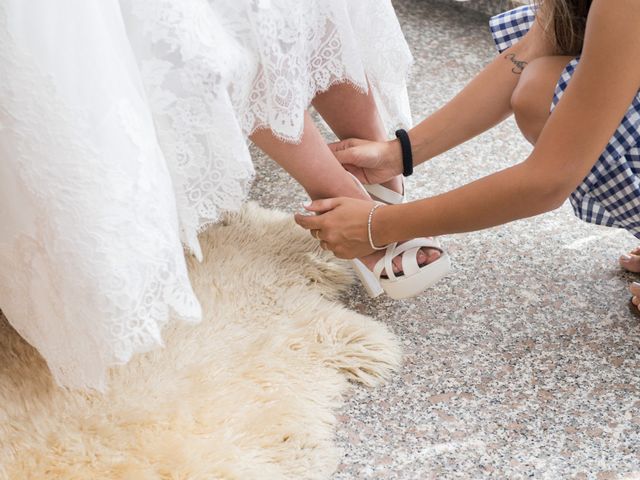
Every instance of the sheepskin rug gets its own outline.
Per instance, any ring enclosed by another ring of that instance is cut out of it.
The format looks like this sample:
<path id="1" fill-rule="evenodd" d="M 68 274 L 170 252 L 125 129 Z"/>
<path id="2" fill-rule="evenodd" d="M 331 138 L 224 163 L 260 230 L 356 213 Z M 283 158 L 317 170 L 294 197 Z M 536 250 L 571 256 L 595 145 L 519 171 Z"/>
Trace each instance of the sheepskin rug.
<path id="1" fill-rule="evenodd" d="M 389 376 L 401 361 L 397 339 L 385 326 L 342 307 L 336 300 L 352 282 L 348 267 L 317 248 L 317 242 L 293 223 L 291 216 L 248 205 L 239 213 L 228 216 L 224 222 L 202 233 L 201 241 L 206 259 L 201 263 L 189 259 L 191 278 L 204 310 L 204 321 L 195 327 L 175 322 L 164 331 L 165 348 L 137 356 L 129 365 L 112 370 L 109 391 L 105 394 L 61 390 L 55 386 L 41 357 L 12 330 L 4 317 L 0 318 L 0 478 L 15 480 L 121 479 L 125 480 L 186 479 L 327 479 L 336 468 L 340 454 L 333 442 L 334 414 L 351 380 L 371 387 Z"/>

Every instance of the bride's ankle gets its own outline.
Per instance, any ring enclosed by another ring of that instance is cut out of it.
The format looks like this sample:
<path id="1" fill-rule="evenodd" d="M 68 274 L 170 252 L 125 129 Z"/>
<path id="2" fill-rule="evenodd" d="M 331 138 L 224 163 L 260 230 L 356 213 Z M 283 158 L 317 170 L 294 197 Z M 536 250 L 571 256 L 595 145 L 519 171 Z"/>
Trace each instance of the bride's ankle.
<path id="1" fill-rule="evenodd" d="M 397 176 L 392 179 L 388 181 L 381 184 L 383 186 L 398 193 L 403 194 L 404 187 L 403 184 L 403 180 L 401 176 Z"/>

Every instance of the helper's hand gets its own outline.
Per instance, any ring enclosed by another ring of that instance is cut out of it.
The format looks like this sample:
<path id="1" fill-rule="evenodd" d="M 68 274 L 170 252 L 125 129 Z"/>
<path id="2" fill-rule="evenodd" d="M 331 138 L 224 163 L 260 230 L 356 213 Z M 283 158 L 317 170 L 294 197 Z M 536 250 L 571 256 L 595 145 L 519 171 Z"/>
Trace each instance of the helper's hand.
<path id="1" fill-rule="evenodd" d="M 364 184 L 382 183 L 392 179 L 403 172 L 401 145 L 398 140 L 382 142 L 370 141 L 352 138 L 328 145 L 336 157 L 345 168 L 359 179 Z"/>
<path id="2" fill-rule="evenodd" d="M 295 214 L 295 221 L 302 227 L 311 231 L 312 236 L 320 241 L 322 248 L 331 250 L 337 257 L 350 259 L 362 257 L 373 252 L 368 240 L 367 222 L 370 211 L 375 202 L 344 197 L 335 198 L 316 200 L 305 206 L 306 211 L 317 213 L 319 215 L 311 215 Z"/>

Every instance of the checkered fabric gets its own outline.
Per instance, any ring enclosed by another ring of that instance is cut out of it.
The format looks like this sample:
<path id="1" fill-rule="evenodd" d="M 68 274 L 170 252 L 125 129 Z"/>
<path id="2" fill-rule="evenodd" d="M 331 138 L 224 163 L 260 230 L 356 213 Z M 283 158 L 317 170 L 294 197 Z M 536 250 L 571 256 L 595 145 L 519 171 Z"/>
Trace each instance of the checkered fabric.
<path id="1" fill-rule="evenodd" d="M 533 7 L 529 6 L 522 6 L 495 16 L 490 19 L 490 29 L 498 51 L 501 53 L 515 43 L 528 32 L 535 19 L 535 11 Z"/>
<path id="2" fill-rule="evenodd" d="M 640 92 L 638 92 L 622 121 L 589 174 L 571 195 L 570 201 L 576 215 L 584 221 L 596 224 L 627 229 L 640 239 Z M 529 6 L 523 6 L 490 18 L 491 31 L 498 50 L 502 52 L 514 44 L 527 33 L 535 18 L 535 10 Z M 563 71 L 555 89 L 551 110 L 558 104 L 579 62 L 579 56 L 569 62 Z"/>

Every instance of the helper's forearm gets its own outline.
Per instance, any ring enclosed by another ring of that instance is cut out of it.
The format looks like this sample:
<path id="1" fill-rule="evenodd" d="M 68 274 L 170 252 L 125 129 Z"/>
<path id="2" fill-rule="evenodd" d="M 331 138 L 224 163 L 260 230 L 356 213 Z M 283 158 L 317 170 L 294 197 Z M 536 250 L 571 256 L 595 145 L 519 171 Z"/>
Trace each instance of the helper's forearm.
<path id="1" fill-rule="evenodd" d="M 628 61 L 640 57 L 640 38 L 637 34 L 637 26 L 640 19 L 640 4 L 631 0 L 622 1 L 625 8 L 612 9 L 605 0 L 594 0 L 586 29 L 584 46 L 579 67 L 572 76 L 571 83 L 546 123 L 532 153 L 525 162 L 441 195 L 408 204 L 388 206 L 378 210 L 374 219 L 375 242 L 381 244 L 423 236 L 433 236 L 484 229 L 542 213 L 558 207 L 584 179 L 597 161 L 640 88 L 640 63 Z M 466 128 L 458 127 L 455 135 L 461 136 Z M 615 75 L 603 75 L 603 72 L 615 72 Z M 463 124 L 470 128 L 469 120 L 465 120 Z"/>
<path id="2" fill-rule="evenodd" d="M 518 76 L 511 72 L 502 55 L 497 58 L 473 80 L 459 94 L 443 107 L 424 120 L 409 132 L 414 158 L 414 166 L 439 155 L 489 129 L 502 121 L 512 113 L 510 102 L 511 95 L 517 84 Z M 507 73 L 502 72 L 507 68 Z"/>
<path id="3" fill-rule="evenodd" d="M 378 244 L 384 244 L 426 236 L 434 236 L 480 230 L 546 212 L 556 208 L 566 199 L 567 189 L 564 184 L 548 181 L 545 175 L 532 172 L 532 168 L 525 163 L 507 169 L 481 179 L 452 191 L 430 198 L 401 205 L 386 206 L 376 212 L 374 220 L 375 239 Z"/>
<path id="4" fill-rule="evenodd" d="M 539 25 L 535 24 L 524 39 L 498 56 L 454 98 L 444 106 L 411 130 L 409 134 L 413 146 L 414 166 L 442 153 L 482 133 L 508 117 L 512 113 L 511 98 L 520 77 L 520 73 L 526 68 L 526 64 L 536 58 L 551 53 L 551 48 L 540 30 Z"/>

